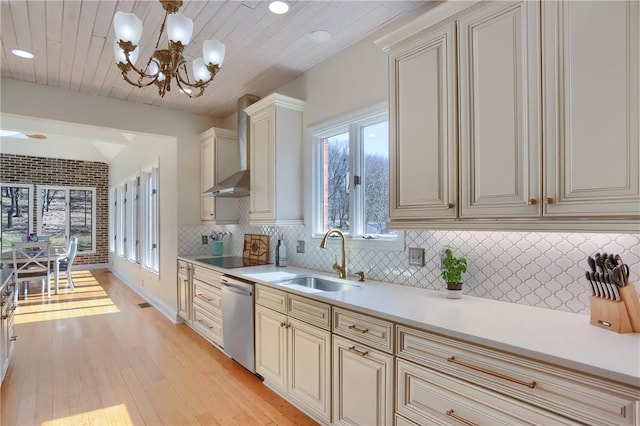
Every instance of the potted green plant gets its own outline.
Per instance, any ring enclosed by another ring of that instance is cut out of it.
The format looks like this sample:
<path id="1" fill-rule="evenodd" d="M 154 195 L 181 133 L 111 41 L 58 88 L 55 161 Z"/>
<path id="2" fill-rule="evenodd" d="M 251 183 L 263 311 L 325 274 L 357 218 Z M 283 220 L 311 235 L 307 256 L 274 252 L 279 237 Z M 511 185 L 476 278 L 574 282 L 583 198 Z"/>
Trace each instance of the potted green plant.
<path id="1" fill-rule="evenodd" d="M 457 258 L 453 256 L 453 251 L 449 248 L 445 248 L 442 260 L 443 269 L 441 273 L 442 278 L 445 280 L 447 287 L 447 297 L 452 298 L 460 298 L 462 294 L 462 274 L 467 271 L 467 262 L 466 258 L 462 257 Z"/>

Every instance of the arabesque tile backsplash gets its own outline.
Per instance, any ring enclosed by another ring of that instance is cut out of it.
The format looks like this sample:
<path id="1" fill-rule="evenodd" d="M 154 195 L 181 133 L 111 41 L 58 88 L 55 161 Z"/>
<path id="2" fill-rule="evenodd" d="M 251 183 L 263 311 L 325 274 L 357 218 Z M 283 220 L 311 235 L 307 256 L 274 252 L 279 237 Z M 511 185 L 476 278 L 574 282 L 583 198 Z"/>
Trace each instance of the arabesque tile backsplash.
<path id="1" fill-rule="evenodd" d="M 589 314 L 589 285 L 583 274 L 588 267 L 585 258 L 597 252 L 618 253 L 631 268 L 631 281 L 637 284 L 640 273 L 640 234 L 466 231 L 407 231 L 405 231 L 405 251 L 362 249 L 347 249 L 348 271 L 364 270 L 367 279 L 436 290 L 443 289 L 437 254 L 444 246 L 452 247 L 456 255 L 464 255 L 468 260 L 468 272 L 464 274 L 465 294 L 502 301 L 585 314 Z M 240 224 L 223 226 L 201 225 L 182 226 L 179 230 L 179 254 L 184 255 L 209 254 L 209 247 L 201 244 L 201 235 L 208 235 L 214 231 L 228 231 L 232 233 L 225 241 L 224 254 L 241 255 L 244 233 L 268 234 L 271 238 L 271 263 L 275 251 L 276 233 L 283 234 L 288 250 L 288 264 L 331 273 L 335 250 L 331 248 L 324 250 L 319 248 L 319 239 L 309 239 L 304 226 L 274 227 L 257 227 L 248 225 L 248 197 L 240 198 Z M 420 267 L 408 265 L 408 247 L 425 248 L 425 266 Z M 297 240 L 305 240 L 305 254 L 296 253 Z"/>

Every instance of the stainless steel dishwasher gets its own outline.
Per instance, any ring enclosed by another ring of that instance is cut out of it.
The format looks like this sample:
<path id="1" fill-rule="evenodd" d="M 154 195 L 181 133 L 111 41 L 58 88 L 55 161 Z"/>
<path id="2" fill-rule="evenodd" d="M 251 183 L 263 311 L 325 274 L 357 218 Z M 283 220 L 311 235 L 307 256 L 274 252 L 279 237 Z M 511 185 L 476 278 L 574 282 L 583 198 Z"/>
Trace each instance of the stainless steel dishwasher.
<path id="1" fill-rule="evenodd" d="M 253 373 L 255 373 L 254 334 L 254 308 L 253 303 L 254 283 L 233 276 L 223 275 L 222 280 L 222 299 L 223 333 L 224 351 L 231 357 Z"/>

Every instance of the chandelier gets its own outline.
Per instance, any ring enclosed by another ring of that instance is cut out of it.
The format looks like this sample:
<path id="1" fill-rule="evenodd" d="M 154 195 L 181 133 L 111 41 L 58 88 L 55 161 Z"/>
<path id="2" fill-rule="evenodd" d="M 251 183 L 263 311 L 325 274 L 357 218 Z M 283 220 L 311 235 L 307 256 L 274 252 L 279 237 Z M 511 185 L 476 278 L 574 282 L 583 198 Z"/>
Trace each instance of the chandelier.
<path id="1" fill-rule="evenodd" d="M 225 46 L 217 40 L 206 40 L 203 44 L 203 56 L 194 60 L 192 65 L 193 81 L 189 78 L 187 70 L 187 63 L 182 54 L 184 49 L 190 42 L 193 30 L 193 21 L 177 11 L 183 5 L 183 0 L 159 0 L 166 12 L 153 53 L 144 66 L 137 68 L 135 64 L 139 51 L 139 43 L 142 32 L 143 22 L 132 13 L 117 12 L 114 18 L 114 27 L 116 34 L 116 39 L 114 43 L 114 54 L 117 64 L 125 81 L 134 86 L 141 88 L 154 84 L 158 87 L 159 95 L 164 98 L 165 93 L 171 90 L 171 83 L 174 79 L 181 92 L 192 98 L 201 96 L 207 86 L 214 78 L 223 62 L 225 53 Z M 168 48 L 158 49 L 166 28 L 168 43 Z M 135 73 L 132 80 L 129 75 L 131 71 Z"/>

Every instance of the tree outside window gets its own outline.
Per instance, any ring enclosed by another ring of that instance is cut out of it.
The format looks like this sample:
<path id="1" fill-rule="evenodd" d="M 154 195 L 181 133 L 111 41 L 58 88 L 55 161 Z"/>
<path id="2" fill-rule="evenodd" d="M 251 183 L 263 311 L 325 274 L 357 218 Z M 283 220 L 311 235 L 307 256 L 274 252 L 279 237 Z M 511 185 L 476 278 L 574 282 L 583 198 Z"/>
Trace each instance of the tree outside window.
<path id="1" fill-rule="evenodd" d="M 376 112 L 353 116 L 312 130 L 312 137 L 316 146 L 314 150 L 314 162 L 319 172 L 313 175 L 322 177 L 315 178 L 315 193 L 320 196 L 314 200 L 314 234 L 318 235 L 334 228 L 339 229 L 352 238 L 381 239 L 393 239 L 397 234 L 388 230 L 387 225 L 389 210 L 389 131 L 387 113 Z"/>

